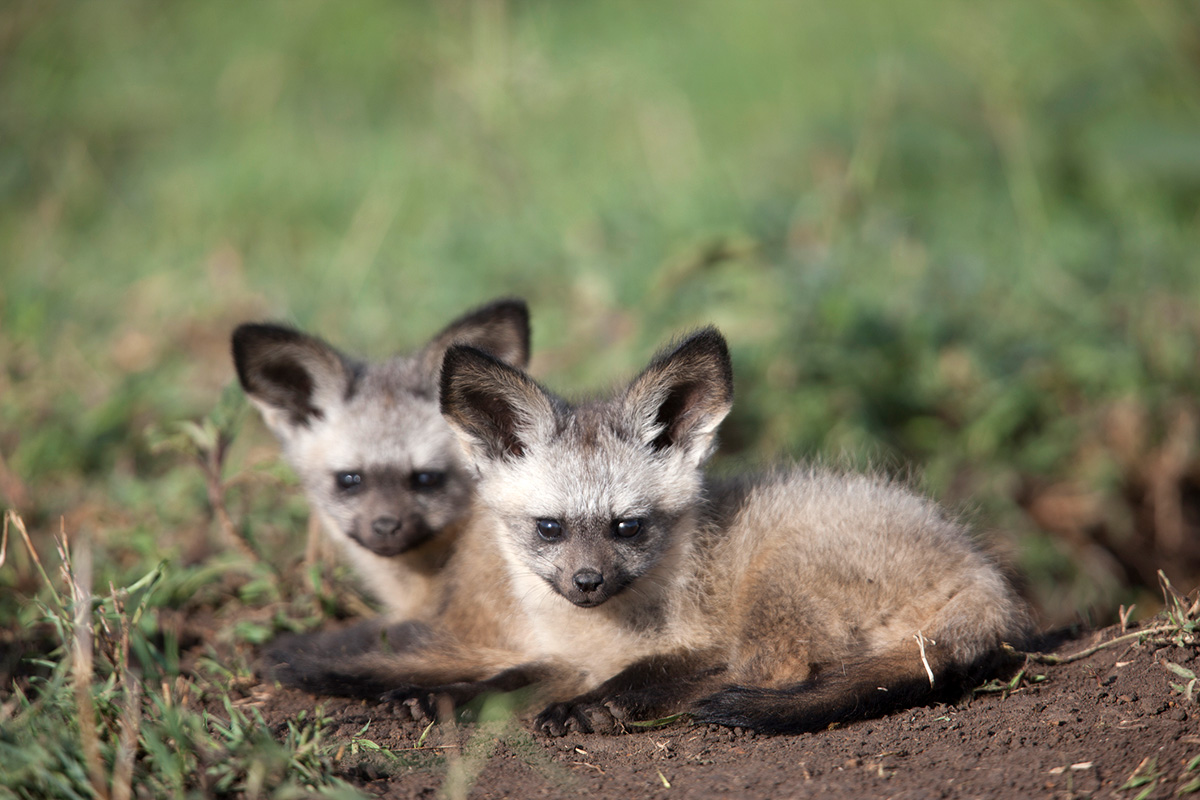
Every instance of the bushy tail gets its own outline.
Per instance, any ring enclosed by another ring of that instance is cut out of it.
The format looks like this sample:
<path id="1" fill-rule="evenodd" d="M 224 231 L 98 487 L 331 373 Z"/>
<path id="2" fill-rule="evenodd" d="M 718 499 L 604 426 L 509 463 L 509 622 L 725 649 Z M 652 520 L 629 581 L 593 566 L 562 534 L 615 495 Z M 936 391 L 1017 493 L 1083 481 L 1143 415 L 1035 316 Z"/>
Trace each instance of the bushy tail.
<path id="1" fill-rule="evenodd" d="M 996 575 L 991 581 L 978 581 L 952 596 L 927 623 L 924 631 L 884 646 L 876 654 L 849 661 L 824 664 L 805 681 L 782 688 L 729 686 L 695 704 L 693 714 L 698 721 L 779 734 L 819 730 L 833 723 L 880 716 L 900 709 L 937 702 L 953 702 L 1005 662 L 1001 643 L 1022 644 L 1030 627 L 1029 615 Z"/>
<path id="2" fill-rule="evenodd" d="M 966 689 L 978 682 L 988 670 L 995 667 L 995 659 L 989 656 L 973 664 L 938 669 L 931 664 L 933 683 L 920 660 L 909 653 L 896 653 L 830 668 L 807 681 L 781 689 L 741 686 L 729 686 L 697 702 L 692 714 L 697 721 L 773 734 L 791 734 L 820 730 L 834 723 L 876 717 L 917 705 L 958 700 Z"/>

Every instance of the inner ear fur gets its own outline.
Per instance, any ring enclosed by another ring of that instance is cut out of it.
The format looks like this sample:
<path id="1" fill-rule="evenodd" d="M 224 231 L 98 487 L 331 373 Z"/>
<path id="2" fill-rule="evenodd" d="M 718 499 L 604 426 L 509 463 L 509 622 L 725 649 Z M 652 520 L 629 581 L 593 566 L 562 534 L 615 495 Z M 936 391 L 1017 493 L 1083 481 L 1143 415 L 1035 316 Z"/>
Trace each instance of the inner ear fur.
<path id="1" fill-rule="evenodd" d="M 714 328 L 709 327 L 692 334 L 672 349 L 661 352 L 632 383 L 624 395 L 624 406 L 634 425 L 636 434 L 644 444 L 657 451 L 677 446 L 690 451 L 697 444 L 703 445 L 701 452 L 705 453 L 717 427 L 731 409 L 733 396 L 732 366 L 725 338 Z"/>
<path id="2" fill-rule="evenodd" d="M 488 353 L 470 346 L 454 345 L 447 350 L 443 362 L 440 383 L 441 412 L 453 429 L 469 443 L 478 454 L 491 459 L 518 458 L 525 455 L 531 444 L 548 436 L 554 420 L 555 408 L 551 397 L 524 373 L 504 363 Z"/>
<path id="3" fill-rule="evenodd" d="M 347 399 L 352 395 L 355 379 L 359 369 L 356 363 L 322 340 L 285 326 L 270 324 L 242 324 L 234 332 L 232 338 L 233 357 L 239 380 L 246 393 L 259 404 L 284 414 L 289 424 L 300 427 L 324 416 L 323 406 L 335 398 Z"/>
<path id="4" fill-rule="evenodd" d="M 430 341 L 423 351 L 422 360 L 429 374 L 436 376 L 441 368 L 446 351 L 453 345 L 466 345 L 488 353 L 504 363 L 523 369 L 528 365 L 530 354 L 530 325 L 527 304 L 519 298 L 502 298 L 467 312 L 450 323 Z"/>

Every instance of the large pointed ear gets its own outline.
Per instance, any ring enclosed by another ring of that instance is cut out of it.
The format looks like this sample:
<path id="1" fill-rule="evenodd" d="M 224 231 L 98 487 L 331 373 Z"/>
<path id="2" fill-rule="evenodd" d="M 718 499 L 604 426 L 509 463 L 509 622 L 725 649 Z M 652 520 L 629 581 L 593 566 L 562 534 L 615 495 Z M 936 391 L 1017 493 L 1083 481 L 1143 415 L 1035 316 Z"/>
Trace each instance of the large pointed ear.
<path id="1" fill-rule="evenodd" d="M 323 418 L 330 404 L 344 402 L 352 393 L 359 366 L 322 340 L 283 326 L 268 324 L 242 324 L 233 332 L 232 351 L 239 380 L 246 393 L 259 408 L 268 426 L 278 434 Z"/>
<path id="2" fill-rule="evenodd" d="M 488 353 L 504 363 L 523 369 L 527 366 L 530 354 L 530 326 L 528 309 L 525 301 L 515 298 L 497 300 L 468 312 L 452 322 L 432 339 L 422 352 L 421 357 L 428 374 L 437 376 L 448 348 L 456 344 L 470 346 Z"/>
<path id="3" fill-rule="evenodd" d="M 632 383 L 621 399 L 623 411 L 632 424 L 634 433 L 644 445 L 655 451 L 673 450 L 685 454 L 697 467 L 709 455 L 717 427 L 731 409 L 733 394 L 732 368 L 726 341 L 716 329 L 709 327 L 691 335 L 674 348 L 660 353 Z"/>
<path id="4" fill-rule="evenodd" d="M 442 414 L 476 460 L 497 460 L 523 457 L 532 447 L 547 440 L 553 434 L 555 422 L 555 400 L 524 373 L 475 348 L 455 344 L 446 351 L 441 374 L 440 397 Z"/>

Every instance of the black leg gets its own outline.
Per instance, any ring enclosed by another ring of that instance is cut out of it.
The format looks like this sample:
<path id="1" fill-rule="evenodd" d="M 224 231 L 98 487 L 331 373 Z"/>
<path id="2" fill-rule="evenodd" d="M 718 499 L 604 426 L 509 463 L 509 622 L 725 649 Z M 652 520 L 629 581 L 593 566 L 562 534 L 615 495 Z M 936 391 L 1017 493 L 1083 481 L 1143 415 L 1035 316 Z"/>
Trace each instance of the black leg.
<path id="1" fill-rule="evenodd" d="M 428 687 L 414 686 L 399 687 L 388 691 L 381 696 L 384 701 L 393 703 L 400 710 L 417 721 L 436 720 L 486 694 L 511 692 L 530 687 L 550 676 L 550 669 L 541 664 L 530 663 L 505 670 L 489 678 L 477 681 L 460 681 Z"/>
<path id="2" fill-rule="evenodd" d="M 713 690 L 725 668 L 701 654 L 654 656 L 633 664 L 595 689 L 565 702 L 554 703 L 540 713 L 535 722 L 535 727 L 550 736 L 563 736 L 569 731 L 611 733 L 625 731 L 625 723 L 661 718 L 686 708 L 691 701 Z"/>
<path id="3" fill-rule="evenodd" d="M 431 637 L 431 631 L 424 623 L 406 622 L 387 625 L 378 620 L 369 620 L 339 630 L 284 636 L 272 642 L 263 659 L 262 670 L 265 676 L 289 686 L 320 694 L 362 697 L 373 697 L 395 685 L 386 675 L 379 674 L 372 666 L 381 654 L 411 652 L 423 646 Z"/>

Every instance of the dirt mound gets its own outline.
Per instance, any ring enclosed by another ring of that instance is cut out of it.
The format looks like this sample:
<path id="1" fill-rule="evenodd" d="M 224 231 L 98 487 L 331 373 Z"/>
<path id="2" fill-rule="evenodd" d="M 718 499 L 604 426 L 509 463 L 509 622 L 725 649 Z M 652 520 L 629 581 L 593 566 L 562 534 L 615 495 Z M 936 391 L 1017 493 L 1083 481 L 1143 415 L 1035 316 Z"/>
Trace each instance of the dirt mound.
<path id="1" fill-rule="evenodd" d="M 1148 640 L 1114 628 L 1069 640 L 1053 649 L 1057 655 L 1073 654 L 1099 643 L 1111 643 L 1088 657 L 1063 664 L 1027 663 L 1022 677 L 1006 691 L 997 684 L 959 704 L 926 707 L 811 734 L 776 738 L 683 722 L 617 736 L 575 735 L 553 740 L 531 734 L 527 719 L 508 718 L 486 724 L 425 726 L 397 720 L 387 707 L 359 701 L 324 699 L 265 684 L 254 687 L 244 702 L 258 707 L 269 724 L 281 728 L 298 713 L 322 703 L 333 736 L 352 740 L 368 726 L 366 738 L 394 752 L 388 757 L 363 746 L 348 745 L 338 764 L 347 778 L 371 794 L 389 798 L 470 797 L 708 798 L 1019 797 L 1172 797 L 1200 791 L 1200 706 L 1186 696 L 1191 675 L 1200 671 L 1200 648 Z"/>

